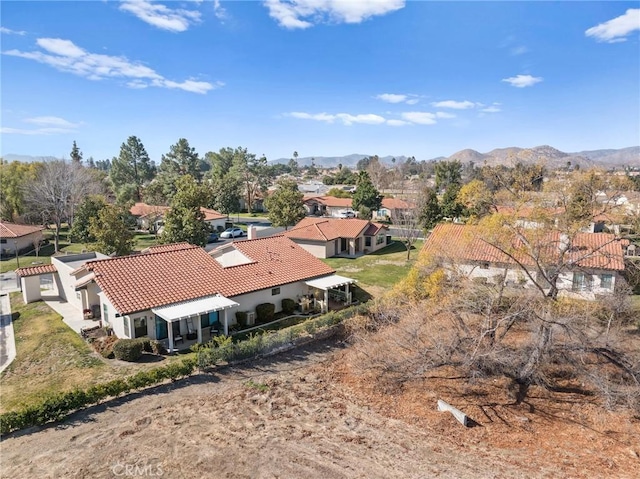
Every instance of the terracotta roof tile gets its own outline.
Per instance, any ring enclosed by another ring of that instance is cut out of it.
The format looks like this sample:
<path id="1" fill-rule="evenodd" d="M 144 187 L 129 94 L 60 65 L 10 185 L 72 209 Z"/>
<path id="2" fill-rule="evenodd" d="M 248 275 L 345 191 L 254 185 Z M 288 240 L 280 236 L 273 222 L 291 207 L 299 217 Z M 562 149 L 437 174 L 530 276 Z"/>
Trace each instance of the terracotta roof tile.
<path id="1" fill-rule="evenodd" d="M 168 206 L 154 205 L 149 205 L 145 203 L 139 202 L 133 205 L 130 209 L 130 213 L 134 216 L 142 217 L 151 214 L 163 214 L 167 212 L 170 208 Z"/>
<path id="2" fill-rule="evenodd" d="M 407 209 L 411 206 L 407 202 L 401 199 L 395 198 L 382 198 L 382 207 L 389 209 Z"/>
<path id="3" fill-rule="evenodd" d="M 324 205 L 328 207 L 352 207 L 352 198 L 338 198 L 330 196 L 305 196 L 303 200 L 304 202 L 315 201 Z"/>
<path id="4" fill-rule="evenodd" d="M 572 240 L 562 236 L 560 232 L 556 231 L 528 230 L 529 240 L 533 246 L 538 245 L 539 257 L 544 263 L 551 264 L 558 261 L 560 250 L 564 248 L 566 252 L 563 260 L 564 264 L 574 264 L 580 267 L 613 270 L 625 270 L 622 244 L 614 235 L 602 233 L 577 233 Z M 482 239 L 482 232 L 476 225 L 438 224 L 423 246 L 423 253 L 466 261 L 515 264 L 515 261 Z M 517 260 L 528 266 L 534 266 L 532 258 L 525 253 L 526 249 L 522 243 L 514 237 L 509 248 Z"/>
<path id="5" fill-rule="evenodd" d="M 52 264 L 48 264 L 44 265 L 40 265 L 27 267 L 23 267 L 16 269 L 16 274 L 21 277 L 26 277 L 39 275 L 46 274 L 56 273 L 57 271 L 56 267 Z"/>
<path id="6" fill-rule="evenodd" d="M 181 243 L 164 244 L 158 245 L 154 245 L 150 246 L 142 251 L 143 254 L 173 251 L 177 251 L 187 249 L 196 248 L 197 246 L 192 245 L 187 242 L 179 242 Z"/>
<path id="7" fill-rule="evenodd" d="M 209 221 L 228 218 L 228 216 L 221 213 L 215 210 L 202 207 L 199 209 L 204 213 L 205 217 L 204 219 L 205 221 Z"/>
<path id="8" fill-rule="evenodd" d="M 288 239 L 280 236 L 233 243 L 233 247 L 256 262 L 249 264 L 224 268 L 201 248 L 186 244 L 164 245 L 144 254 L 87 262 L 85 268 L 95 274 L 95 281 L 120 314 L 127 314 L 177 302 L 190 300 L 219 293 L 228 297 L 334 273 L 333 269 Z"/>
<path id="9" fill-rule="evenodd" d="M 41 226 L 25 225 L 6 222 L 0 222 L 0 237 L 7 238 L 16 238 L 28 235 L 35 232 L 41 231 L 45 228 Z"/>
<path id="10" fill-rule="evenodd" d="M 325 241 L 330 241 L 339 238 L 357 238 L 371 223 L 370 221 L 361 219 L 323 218 L 305 217 L 290 230 L 283 233 L 286 237 L 290 238 Z"/>

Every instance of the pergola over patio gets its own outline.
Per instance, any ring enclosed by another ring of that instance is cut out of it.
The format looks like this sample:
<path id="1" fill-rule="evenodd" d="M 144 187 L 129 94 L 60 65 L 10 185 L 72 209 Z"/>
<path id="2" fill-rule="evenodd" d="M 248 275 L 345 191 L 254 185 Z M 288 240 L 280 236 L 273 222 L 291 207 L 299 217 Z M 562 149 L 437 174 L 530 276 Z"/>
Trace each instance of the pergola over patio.
<path id="1" fill-rule="evenodd" d="M 344 293 L 345 295 L 344 299 L 347 304 L 351 304 L 351 296 L 352 294 L 349 290 L 349 285 L 356 283 L 356 280 L 335 274 L 311 280 L 305 282 L 309 286 L 324 291 L 323 313 L 328 311 L 328 309 L 330 290 L 339 291 L 336 289 L 344 285 L 346 288 Z"/>
<path id="2" fill-rule="evenodd" d="M 239 304 L 221 295 L 217 295 L 209 296 L 153 308 L 150 310 L 155 314 L 169 323 L 177 322 L 191 317 L 196 318 L 197 330 L 197 339 L 198 343 L 202 343 L 202 329 L 200 321 L 200 315 L 218 311 L 222 311 L 222 322 L 224 329 L 224 334 L 228 336 L 228 320 L 226 310 L 240 305 Z M 169 351 L 174 351 L 174 341 L 173 328 L 168 326 Z"/>

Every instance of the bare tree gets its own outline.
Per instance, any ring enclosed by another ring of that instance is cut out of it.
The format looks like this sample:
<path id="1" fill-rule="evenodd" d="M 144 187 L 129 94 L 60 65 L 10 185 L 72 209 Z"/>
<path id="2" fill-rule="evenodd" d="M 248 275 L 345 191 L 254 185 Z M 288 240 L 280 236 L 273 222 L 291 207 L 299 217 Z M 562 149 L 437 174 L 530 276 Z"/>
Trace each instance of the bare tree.
<path id="1" fill-rule="evenodd" d="M 57 160 L 44 163 L 38 171 L 35 179 L 25 187 L 25 201 L 32 216 L 40 218 L 55 225 L 54 241 L 55 251 L 59 252 L 59 244 L 60 232 L 63 222 L 72 220 L 75 207 L 85 196 L 98 190 L 99 188 L 89 170 L 78 164 L 61 160 Z"/>
<path id="2" fill-rule="evenodd" d="M 415 203 L 403 202 L 406 203 L 406 208 L 391 208 L 391 218 L 394 229 L 397 231 L 397 235 L 403 243 L 407 251 L 407 260 L 409 260 L 411 249 L 423 232 L 421 225 L 421 219 L 420 217 L 421 209 L 419 205 Z"/>

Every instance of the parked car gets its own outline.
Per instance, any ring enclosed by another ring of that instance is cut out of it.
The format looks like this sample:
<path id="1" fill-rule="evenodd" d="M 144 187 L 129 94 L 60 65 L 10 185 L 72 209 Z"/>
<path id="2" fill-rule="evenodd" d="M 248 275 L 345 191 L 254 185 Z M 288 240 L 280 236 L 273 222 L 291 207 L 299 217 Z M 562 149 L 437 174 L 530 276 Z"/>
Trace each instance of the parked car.
<path id="1" fill-rule="evenodd" d="M 336 213 L 335 217 L 340 218 L 353 218 L 356 216 L 354 212 L 350 210 L 341 210 Z"/>
<path id="2" fill-rule="evenodd" d="M 221 239 L 222 238 L 228 238 L 241 237 L 244 235 L 244 231 L 239 228 L 235 227 L 233 228 L 229 228 L 220 234 Z"/>
<path id="3" fill-rule="evenodd" d="M 211 243 L 218 242 L 219 238 L 218 234 L 215 232 L 211 232 L 208 237 L 207 242 L 207 243 Z"/>

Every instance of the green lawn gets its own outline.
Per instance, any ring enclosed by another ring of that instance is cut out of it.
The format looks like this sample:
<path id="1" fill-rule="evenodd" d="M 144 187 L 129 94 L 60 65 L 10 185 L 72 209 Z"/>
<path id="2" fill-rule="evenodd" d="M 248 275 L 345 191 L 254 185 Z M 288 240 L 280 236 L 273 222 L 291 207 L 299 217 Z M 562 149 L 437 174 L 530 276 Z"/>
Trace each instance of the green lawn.
<path id="1" fill-rule="evenodd" d="M 130 375 L 140 371 L 163 365 L 182 358 L 177 355 L 165 357 L 158 361 L 131 363 L 103 359 L 77 334 L 64 324 L 60 316 L 43 302 L 24 304 L 20 293 L 12 293 L 10 297 L 16 343 L 16 358 L 0 376 L 0 388 L 2 397 L 0 411 L 5 412 L 38 401 L 47 394 L 70 390 L 76 387 L 85 388 L 95 384 Z"/>
<path id="2" fill-rule="evenodd" d="M 49 233 L 49 244 L 42 247 L 36 257 L 35 251 L 20 256 L 18 260 L 14 258 L 0 261 L 0 273 L 12 271 L 19 267 L 31 266 L 37 263 L 42 264 L 49 264 L 54 251 L 53 234 Z M 68 232 L 64 228 L 60 235 L 60 240 L 59 247 L 61 253 L 80 253 L 84 251 L 96 251 L 98 247 L 93 243 L 69 243 L 68 238 Z M 153 245 L 157 244 L 156 236 L 152 234 L 136 233 L 134 250 L 140 251 Z"/>
<path id="3" fill-rule="evenodd" d="M 412 246 L 410 261 L 406 259 L 407 254 L 405 246 L 399 241 L 394 241 L 392 244 L 376 252 L 353 259 L 347 258 L 330 258 L 322 260 L 340 274 L 357 280 L 360 287 L 366 290 L 374 289 L 373 293 L 388 289 L 406 276 L 417 259 L 420 250 L 422 246 L 422 241 L 418 241 Z"/>

